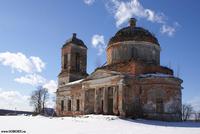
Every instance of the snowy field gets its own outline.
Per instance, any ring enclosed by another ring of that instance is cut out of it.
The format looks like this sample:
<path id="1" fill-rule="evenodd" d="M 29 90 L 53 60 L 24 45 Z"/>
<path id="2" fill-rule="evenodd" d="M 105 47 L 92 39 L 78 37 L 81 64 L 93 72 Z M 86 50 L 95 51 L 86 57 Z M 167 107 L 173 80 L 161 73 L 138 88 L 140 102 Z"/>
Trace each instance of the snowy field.
<path id="1" fill-rule="evenodd" d="M 200 134 L 200 123 L 186 122 L 163 122 L 159 121 L 141 120 L 133 120 L 129 119 L 125 120 L 119 118 L 115 116 L 91 115 L 85 115 L 87 116 L 75 117 L 63 117 L 65 118 L 60 117 L 52 118 L 39 116 L 35 117 L 27 116 L 0 116 L 0 133 L 4 133 L 1 131 L 12 130 L 19 130 L 26 131 L 26 134 Z"/>

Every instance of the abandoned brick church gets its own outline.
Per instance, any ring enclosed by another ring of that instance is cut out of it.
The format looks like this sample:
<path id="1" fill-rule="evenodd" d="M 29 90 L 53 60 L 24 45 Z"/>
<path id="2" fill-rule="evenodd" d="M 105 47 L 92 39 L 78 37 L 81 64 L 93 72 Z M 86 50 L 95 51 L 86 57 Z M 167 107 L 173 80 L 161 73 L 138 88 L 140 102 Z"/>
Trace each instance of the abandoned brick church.
<path id="1" fill-rule="evenodd" d="M 130 117 L 162 120 L 175 121 L 181 120 L 182 93 L 181 92 L 182 88 L 181 86 L 182 80 L 174 76 L 172 69 L 160 65 L 160 52 L 161 50 L 160 45 L 156 37 L 146 29 L 140 27 L 136 27 L 136 19 L 132 18 L 129 26 L 121 29 L 110 39 L 106 49 L 107 62 L 103 66 L 96 68 L 94 72 L 88 75 L 86 71 L 87 65 L 87 47 L 82 40 L 78 39 L 75 34 L 62 46 L 62 68 L 58 78 L 58 88 L 56 94 L 56 111 L 58 116 L 69 116 L 87 114 L 101 114 L 116 115 L 124 117 Z"/>

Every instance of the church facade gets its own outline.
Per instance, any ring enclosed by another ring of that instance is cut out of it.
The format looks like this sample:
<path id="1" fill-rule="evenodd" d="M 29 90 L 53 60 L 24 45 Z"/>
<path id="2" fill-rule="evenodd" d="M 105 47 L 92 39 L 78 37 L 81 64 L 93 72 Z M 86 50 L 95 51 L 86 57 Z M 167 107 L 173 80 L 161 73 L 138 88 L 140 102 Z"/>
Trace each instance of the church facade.
<path id="1" fill-rule="evenodd" d="M 156 37 L 146 29 L 136 26 L 136 20 L 132 18 L 129 26 L 121 29 L 110 39 L 106 49 L 107 62 L 103 66 L 96 68 L 94 72 L 88 75 L 86 71 L 87 63 L 87 47 L 82 40 L 78 39 L 75 34 L 62 46 L 62 68 L 58 78 L 58 88 L 56 94 L 56 112 L 58 116 L 70 116 L 88 114 L 96 114 L 115 115 L 124 117 L 128 117 L 152 119 L 175 121 L 181 120 L 182 95 L 181 91 L 182 89 L 181 84 L 183 81 L 179 78 L 175 77 L 172 69 L 160 65 L 160 52 L 161 50 L 160 45 Z"/>

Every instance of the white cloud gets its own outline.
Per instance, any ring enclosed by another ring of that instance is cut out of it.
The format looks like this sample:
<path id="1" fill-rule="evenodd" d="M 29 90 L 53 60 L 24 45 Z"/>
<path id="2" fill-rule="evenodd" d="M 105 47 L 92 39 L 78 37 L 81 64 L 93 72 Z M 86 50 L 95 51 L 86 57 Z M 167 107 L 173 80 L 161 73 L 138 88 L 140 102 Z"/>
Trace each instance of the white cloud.
<path id="1" fill-rule="evenodd" d="M 104 51 L 106 47 L 104 37 L 105 36 L 96 34 L 94 36 L 93 34 L 92 41 L 91 40 L 92 44 L 93 47 L 98 49 L 98 55 L 101 55 Z"/>
<path id="2" fill-rule="evenodd" d="M 38 72 L 42 72 L 42 69 L 45 68 L 45 64 L 39 57 L 35 57 L 31 56 L 30 59 L 32 63 L 32 64 L 37 71 Z"/>
<path id="3" fill-rule="evenodd" d="M 109 1 L 106 6 L 107 6 L 107 9 L 113 13 L 116 21 L 116 26 L 119 27 L 130 19 L 130 18 L 135 17 L 145 19 L 148 21 L 155 23 L 157 23 L 161 25 L 161 30 L 159 31 L 163 34 L 166 34 L 170 36 L 172 36 L 176 31 L 176 27 L 175 25 L 171 26 L 167 24 L 166 20 L 166 16 L 161 12 L 155 12 L 155 11 L 151 9 L 145 8 L 143 6 L 139 1 L 140 0 L 131 0 L 127 1 L 117 0 L 109 0 Z"/>
<path id="4" fill-rule="evenodd" d="M 42 72 L 42 69 L 46 68 L 45 67 L 45 63 L 38 57 L 36 57 L 32 56 L 28 58 L 29 57 L 26 57 L 23 53 L 17 52 L 19 53 L 4 52 L 2 53 L 0 53 L 0 62 L 2 65 L 11 67 L 12 71 L 17 70 L 15 71 L 22 72 L 30 73 L 37 72 Z"/>
<path id="5" fill-rule="evenodd" d="M 25 73 L 25 76 L 22 76 L 18 78 L 15 78 L 14 81 L 19 83 L 22 84 L 28 84 L 35 87 L 40 86 L 44 87 L 44 88 L 48 89 L 49 92 L 51 97 L 54 95 L 55 96 L 54 92 L 55 92 L 57 88 L 57 84 L 56 81 L 52 80 L 49 81 L 40 75 L 40 74 L 45 67 L 45 63 L 38 57 L 33 56 L 29 57 L 28 57 L 22 53 L 18 52 L 19 53 L 4 52 L 0 54 L 0 64 L 10 67 L 12 71 L 16 71 Z M 20 92 L 16 91 L 2 91 L 2 89 L 0 89 L 0 108 L 6 109 L 10 109 L 14 110 L 15 108 L 18 110 L 32 110 L 32 108 L 29 104 L 29 100 L 30 96 L 22 95 Z M 50 98 L 47 102 L 47 106 L 49 107 L 53 107 L 55 106 L 55 102 Z"/>
<path id="6" fill-rule="evenodd" d="M 46 82 L 46 79 L 41 76 L 37 74 L 30 74 L 17 78 L 15 78 L 14 81 L 15 81 L 22 84 L 29 84 L 33 86 L 37 86 L 42 85 Z"/>
<path id="7" fill-rule="evenodd" d="M 0 90 L 0 107 L 1 109 L 20 110 L 24 110 L 31 111 L 32 109 L 32 108 L 29 104 L 29 100 L 30 96 L 24 95 L 17 91 L 6 91 Z"/>
<path id="8" fill-rule="evenodd" d="M 160 32 L 163 34 L 167 34 L 169 36 L 173 36 L 175 33 L 178 27 L 179 29 L 180 25 L 178 22 L 176 22 L 172 25 L 174 26 L 170 26 L 165 24 L 164 23 L 160 29 Z"/>
<path id="9" fill-rule="evenodd" d="M 30 96 L 28 95 L 24 95 L 21 93 L 17 91 L 11 90 L 7 91 L 0 89 L 0 109 L 18 110 L 31 111 L 33 110 L 33 108 L 30 104 Z M 46 105 L 49 108 L 55 108 L 55 96 L 54 94 L 50 94 L 50 98 L 47 100 Z"/>
<path id="10" fill-rule="evenodd" d="M 42 86 L 44 88 L 48 89 L 48 92 L 52 94 L 54 94 L 56 92 L 57 86 L 57 82 L 53 80 L 50 80 L 48 81 L 43 77 L 37 74 L 29 74 L 18 78 L 16 78 L 13 80 L 21 84 L 28 84 L 34 86 Z"/>
<path id="11" fill-rule="evenodd" d="M 146 17 L 148 21 L 160 23 L 166 23 L 164 21 L 165 17 L 163 13 L 155 13 L 155 11 L 148 9 L 146 9 L 144 10 L 145 14 L 145 19 Z"/>
<path id="12" fill-rule="evenodd" d="M 44 88 L 48 89 L 49 93 L 54 94 L 56 92 L 57 88 L 57 82 L 53 80 L 51 80 L 49 81 L 43 85 L 43 89 Z"/>
<path id="13" fill-rule="evenodd" d="M 152 22 L 163 23 L 165 18 L 163 13 L 157 13 L 154 11 L 150 9 L 146 9 L 142 6 L 138 0 L 131 0 L 126 2 L 119 0 L 109 0 L 111 1 L 111 5 L 107 7 L 110 8 L 112 8 L 112 12 L 114 13 L 114 16 L 116 20 L 116 26 L 118 27 L 129 20 L 130 18 L 134 16 L 139 18 L 143 18 L 147 19 L 147 20 Z"/>
<path id="14" fill-rule="evenodd" d="M 160 30 L 162 34 L 167 34 L 169 36 L 173 36 L 176 30 L 175 28 L 167 25 L 162 25 L 161 29 Z"/>
<path id="15" fill-rule="evenodd" d="M 92 5 L 95 1 L 96 0 L 84 0 L 84 3 L 88 5 Z"/>

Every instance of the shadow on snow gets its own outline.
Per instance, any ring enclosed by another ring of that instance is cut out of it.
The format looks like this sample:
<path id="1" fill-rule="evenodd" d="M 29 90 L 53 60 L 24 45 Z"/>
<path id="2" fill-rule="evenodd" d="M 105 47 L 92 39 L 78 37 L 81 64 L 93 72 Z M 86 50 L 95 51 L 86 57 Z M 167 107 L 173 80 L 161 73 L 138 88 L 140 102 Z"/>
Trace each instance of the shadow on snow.
<path id="1" fill-rule="evenodd" d="M 128 119 L 124 119 L 125 121 L 129 121 L 135 123 L 150 125 L 160 126 L 167 127 L 187 127 L 196 128 L 200 128 L 200 122 L 194 122 L 190 121 L 182 122 L 168 122 L 162 121 L 150 120 L 136 119 L 138 120 Z"/>

